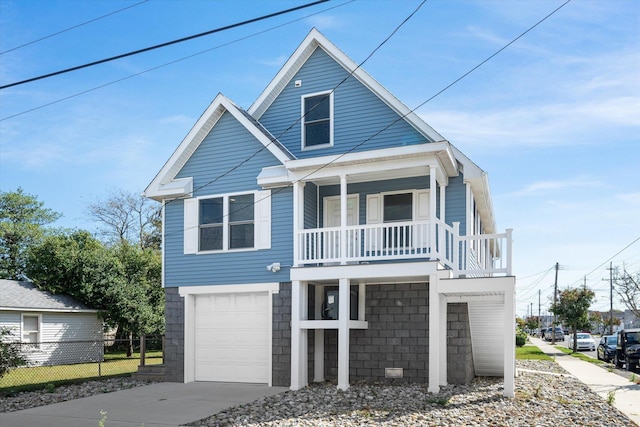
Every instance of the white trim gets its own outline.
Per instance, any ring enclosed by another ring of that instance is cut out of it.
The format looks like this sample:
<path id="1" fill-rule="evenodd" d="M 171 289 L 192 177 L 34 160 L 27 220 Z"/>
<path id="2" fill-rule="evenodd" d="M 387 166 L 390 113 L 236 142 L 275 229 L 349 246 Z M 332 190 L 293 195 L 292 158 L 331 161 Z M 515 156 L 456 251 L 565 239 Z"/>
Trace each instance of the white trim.
<path id="1" fill-rule="evenodd" d="M 96 309 L 82 309 L 62 308 L 58 309 L 52 308 L 24 307 L 16 307 L 0 306 L 0 312 L 4 311 L 27 312 L 41 312 L 64 313 L 97 313 L 100 311 Z"/>
<path id="2" fill-rule="evenodd" d="M 184 200 L 184 254 L 204 254 L 254 251 L 271 248 L 271 190 L 254 190 L 252 191 L 237 192 L 198 196 Z M 254 239 L 252 247 L 238 248 L 229 248 L 229 198 L 236 196 L 240 196 L 253 194 L 253 213 Z M 200 200 L 223 199 L 222 232 L 222 249 L 200 250 Z M 267 230 L 260 230 L 261 226 L 267 227 Z M 269 217 L 265 218 L 268 212 Z"/>
<path id="3" fill-rule="evenodd" d="M 269 137 L 258 128 L 255 123 L 248 119 L 233 102 L 222 94 L 218 94 L 189 132 L 162 168 L 147 187 L 143 194 L 147 197 L 159 200 L 163 198 L 189 196 L 192 191 L 192 177 L 175 179 L 176 176 L 225 112 L 228 112 L 272 154 L 282 163 L 293 158 L 291 154 L 287 152 L 278 144 L 272 143 L 275 138 Z"/>
<path id="4" fill-rule="evenodd" d="M 334 91 L 323 91 L 314 93 L 306 94 L 301 96 L 301 121 L 301 151 L 308 151 L 332 147 L 334 144 Z M 306 99 L 309 98 L 323 95 L 329 95 L 329 143 L 309 146 L 306 146 L 305 129 L 306 122 L 305 103 Z"/>
<path id="5" fill-rule="evenodd" d="M 275 282 L 269 282 L 267 283 L 262 283 L 227 285 L 216 285 L 194 286 L 184 286 L 178 287 L 178 292 L 181 297 L 185 297 L 191 295 L 218 294 L 219 293 L 246 293 L 268 291 L 274 294 L 279 293 L 279 283 Z"/>

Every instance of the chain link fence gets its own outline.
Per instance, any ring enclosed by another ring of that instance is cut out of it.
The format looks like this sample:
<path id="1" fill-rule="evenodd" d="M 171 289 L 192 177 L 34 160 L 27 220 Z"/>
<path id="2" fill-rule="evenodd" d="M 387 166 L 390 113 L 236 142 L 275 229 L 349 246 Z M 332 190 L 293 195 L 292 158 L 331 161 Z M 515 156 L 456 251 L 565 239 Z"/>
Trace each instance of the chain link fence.
<path id="1" fill-rule="evenodd" d="M 111 339 L 88 341 L 67 341 L 28 343 L 12 343 L 8 345 L 18 347 L 22 356 L 26 359 L 28 365 L 10 370 L 6 375 L 0 378 L 0 390 L 10 388 L 52 383 L 54 384 L 67 381 L 97 378 L 136 373 L 139 366 L 163 364 L 163 336 L 150 336 L 131 339 Z"/>

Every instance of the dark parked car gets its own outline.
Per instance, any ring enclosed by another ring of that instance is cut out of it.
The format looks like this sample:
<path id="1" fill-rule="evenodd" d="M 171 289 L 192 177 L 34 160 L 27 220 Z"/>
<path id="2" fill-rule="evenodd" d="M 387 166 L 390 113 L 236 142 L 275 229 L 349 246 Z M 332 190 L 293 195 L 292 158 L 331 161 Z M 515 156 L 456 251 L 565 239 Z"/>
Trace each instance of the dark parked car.
<path id="1" fill-rule="evenodd" d="M 614 359 L 614 357 L 616 350 L 617 339 L 617 335 L 607 335 L 602 337 L 598 345 L 597 350 L 597 358 L 604 361 L 609 362 Z"/>
<path id="2" fill-rule="evenodd" d="M 626 370 L 629 371 L 633 370 L 635 366 L 640 363 L 640 329 L 626 329 L 618 331 L 617 336 L 617 341 L 616 352 L 614 356 L 614 363 L 620 369 L 624 363 L 626 366 Z"/>

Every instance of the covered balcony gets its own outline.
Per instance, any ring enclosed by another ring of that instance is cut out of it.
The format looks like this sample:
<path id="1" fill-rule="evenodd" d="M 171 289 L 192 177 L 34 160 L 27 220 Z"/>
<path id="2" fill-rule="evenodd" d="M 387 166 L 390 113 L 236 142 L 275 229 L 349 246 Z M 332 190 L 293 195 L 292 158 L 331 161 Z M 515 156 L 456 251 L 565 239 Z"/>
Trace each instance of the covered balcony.
<path id="1" fill-rule="evenodd" d="M 438 261 L 453 272 L 453 277 L 484 277 L 496 275 L 511 275 L 512 230 L 508 229 L 503 233 L 499 233 L 465 236 L 459 235 L 460 224 L 456 221 L 452 227 L 438 219 L 428 221 L 415 221 L 307 229 L 297 230 L 295 236 L 296 242 L 295 265 L 300 266 L 311 265 L 360 264 L 378 261 L 423 260 Z"/>

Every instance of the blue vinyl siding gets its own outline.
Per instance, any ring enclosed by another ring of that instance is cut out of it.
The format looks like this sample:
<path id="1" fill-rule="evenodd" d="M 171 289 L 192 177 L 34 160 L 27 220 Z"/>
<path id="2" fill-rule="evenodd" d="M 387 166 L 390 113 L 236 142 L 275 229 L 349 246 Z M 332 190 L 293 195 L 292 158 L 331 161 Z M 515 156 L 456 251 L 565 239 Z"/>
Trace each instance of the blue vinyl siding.
<path id="1" fill-rule="evenodd" d="M 256 179 L 262 168 L 281 164 L 278 160 L 249 132 L 226 111 L 177 175 L 176 178 L 193 177 L 194 196 L 212 195 L 242 191 L 250 191 L 259 189 Z M 241 164 L 238 168 L 230 172 L 230 170 Z"/>
<path id="2" fill-rule="evenodd" d="M 304 95 L 331 90 L 350 74 L 319 47 L 311 56 L 261 118 L 260 122 L 284 145 L 298 158 L 305 158 L 343 153 L 352 149 L 398 119 L 398 115 L 368 89 L 353 77 L 349 78 L 334 91 L 334 146 L 306 151 L 301 151 L 301 99 Z M 380 134 L 353 150 L 362 151 L 430 142 L 404 120 L 400 120 Z M 294 80 L 302 80 L 302 86 L 298 88 L 294 87 Z M 285 133 L 286 128 L 294 126 Z"/>
<path id="3" fill-rule="evenodd" d="M 305 186 L 304 193 L 304 229 L 318 228 L 318 205 L 316 201 L 317 197 L 317 192 L 318 188 L 315 184 L 311 182 L 307 182 Z"/>
<path id="4" fill-rule="evenodd" d="M 291 244 L 293 240 L 292 225 L 292 192 L 290 188 L 272 191 L 272 234 L 271 249 L 265 250 L 234 251 L 222 253 L 183 255 L 183 202 L 178 200 L 167 205 L 165 211 L 165 287 L 278 282 L 289 281 L 289 268 L 283 268 L 277 273 L 268 272 L 265 267 L 274 262 L 280 262 L 283 266 L 292 265 L 293 256 Z"/>
<path id="5" fill-rule="evenodd" d="M 165 287 L 231 284 L 288 281 L 289 270 L 285 267 L 278 273 L 267 272 L 266 265 L 279 261 L 283 266 L 292 264 L 293 257 L 291 244 L 293 240 L 292 225 L 292 189 L 288 188 L 272 190 L 271 211 L 271 249 L 261 250 L 233 251 L 222 253 L 184 255 L 184 212 L 182 199 L 168 202 L 165 207 Z M 263 147 L 231 114 L 225 113 L 184 166 L 177 177 L 194 177 L 194 196 L 200 196 L 260 190 L 255 179 L 263 167 L 279 164 L 268 150 L 263 150 L 250 160 L 229 173 L 231 168 L 237 166 Z"/>
<path id="6" fill-rule="evenodd" d="M 464 183 L 464 179 L 462 173 L 456 177 L 449 178 L 449 184 L 446 188 L 445 211 L 446 223 L 450 225 L 454 222 L 460 222 L 460 235 L 466 235 L 466 186 Z"/>

